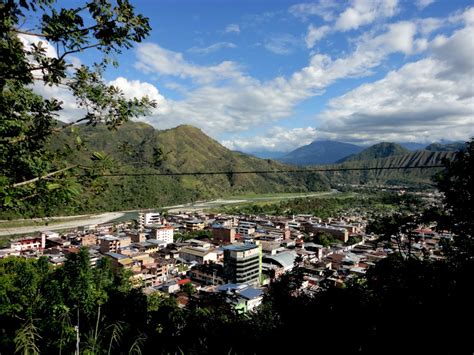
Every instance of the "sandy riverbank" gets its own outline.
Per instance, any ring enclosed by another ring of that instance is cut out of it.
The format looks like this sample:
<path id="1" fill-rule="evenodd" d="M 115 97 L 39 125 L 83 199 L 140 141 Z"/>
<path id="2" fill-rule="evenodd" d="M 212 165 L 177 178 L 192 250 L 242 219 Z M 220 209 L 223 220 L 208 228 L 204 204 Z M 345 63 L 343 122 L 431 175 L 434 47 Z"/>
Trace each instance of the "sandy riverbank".
<path id="1" fill-rule="evenodd" d="M 49 231 L 67 229 L 73 229 L 81 226 L 105 223 L 114 220 L 123 216 L 124 212 L 109 212 L 91 216 L 88 218 L 84 216 L 76 216 L 77 220 L 72 217 L 67 217 L 67 222 L 64 217 L 54 218 L 47 220 L 36 220 L 35 225 L 31 225 L 31 220 L 29 220 L 28 226 L 2 227 L 2 223 L 0 223 L 0 236 L 3 236 L 17 234 L 28 234 L 43 231 Z"/>

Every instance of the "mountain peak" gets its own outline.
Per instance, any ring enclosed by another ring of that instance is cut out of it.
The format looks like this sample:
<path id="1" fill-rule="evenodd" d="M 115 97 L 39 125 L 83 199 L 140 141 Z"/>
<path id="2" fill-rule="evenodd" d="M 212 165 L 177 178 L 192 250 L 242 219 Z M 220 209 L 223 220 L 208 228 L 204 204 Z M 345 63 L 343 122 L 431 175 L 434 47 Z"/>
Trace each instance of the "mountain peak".
<path id="1" fill-rule="evenodd" d="M 344 157 L 360 152 L 364 148 L 351 144 L 328 140 L 318 141 L 317 140 L 305 146 L 298 148 L 282 157 L 277 159 L 285 163 L 300 165 L 307 165 L 330 164 L 335 162 Z"/>
<path id="2" fill-rule="evenodd" d="M 408 149 L 404 148 L 399 144 L 391 142 L 382 142 L 371 146 L 365 149 L 357 154 L 351 155 L 340 160 L 337 162 L 340 163 L 350 161 L 354 161 L 363 160 L 383 158 L 398 155 L 406 154 L 410 152 Z"/>

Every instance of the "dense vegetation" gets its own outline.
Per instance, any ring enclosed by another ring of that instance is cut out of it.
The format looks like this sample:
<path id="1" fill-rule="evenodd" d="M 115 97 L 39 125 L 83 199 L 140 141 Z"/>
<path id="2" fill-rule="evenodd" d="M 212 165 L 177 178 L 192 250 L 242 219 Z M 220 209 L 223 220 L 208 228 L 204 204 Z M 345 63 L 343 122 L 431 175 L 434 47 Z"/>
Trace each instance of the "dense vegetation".
<path id="1" fill-rule="evenodd" d="M 442 229 L 449 229 L 455 233 L 454 242 L 444 246 L 446 260 L 418 259 L 411 255 L 395 253 L 369 270 L 366 276 L 356 279 L 341 289 L 327 285 L 314 296 L 299 292 L 303 278 L 302 269 L 296 268 L 272 284 L 263 304 L 255 313 L 239 314 L 218 295 L 192 299 L 187 308 L 179 308 L 174 298 L 154 294 L 146 296 L 138 289 L 131 288 L 126 275 L 114 275 L 106 262 L 91 269 L 86 251 L 69 255 L 64 266 L 53 270 L 43 258 L 35 260 L 14 257 L 0 260 L 0 353 L 72 353 L 76 345 L 76 326 L 79 322 L 79 343 L 82 354 L 116 353 L 255 354 L 281 353 L 282 347 L 290 347 L 294 353 L 358 353 L 369 354 L 392 353 L 423 353 L 468 354 L 474 350 L 471 340 L 474 331 L 468 317 L 473 312 L 471 282 L 474 269 L 473 187 L 474 157 L 474 142 L 470 142 L 468 151 L 460 154 L 438 179 L 438 185 L 445 194 L 443 210 L 424 217 L 438 220 Z M 195 291 L 187 289 L 189 295 Z"/>
<path id="2" fill-rule="evenodd" d="M 262 214 L 291 216 L 298 214 L 310 214 L 324 219 L 328 217 L 340 215 L 343 211 L 345 214 L 358 213 L 365 213 L 369 216 L 390 212 L 397 212 L 412 211 L 420 208 L 423 203 L 419 197 L 413 194 L 401 195 L 395 192 L 366 192 L 360 194 L 344 193 L 339 197 L 319 198 L 315 197 L 299 198 L 272 203 L 251 204 L 227 208 L 223 210 L 228 213 L 257 215 Z"/>
<path id="3" fill-rule="evenodd" d="M 22 215 L 26 211 L 33 215 L 51 215 L 64 206 L 75 205 L 79 199 L 100 193 L 102 187 L 96 180 L 97 175 L 109 169 L 110 163 L 105 156 L 97 152 L 89 152 L 86 165 L 71 164 L 67 159 L 70 152 L 84 145 L 78 136 L 72 145 L 60 153 L 47 149 L 48 142 L 64 130 L 82 122 L 91 125 L 102 123 L 109 129 L 115 129 L 127 120 L 146 114 L 156 103 L 145 97 L 138 99 L 128 99 L 120 89 L 110 85 L 103 79 L 102 74 L 109 64 L 117 65 L 115 56 L 146 38 L 150 30 L 148 19 L 142 15 L 135 14 L 133 6 L 126 0 L 116 2 L 91 0 L 77 7 L 63 8 L 53 0 L 7 0 L 0 3 L 0 211 Z M 76 121 L 58 126 L 56 119 L 66 104 L 55 98 L 47 99 L 35 92 L 49 86 L 70 93 L 78 108 Z M 90 65 L 73 66 L 69 56 L 78 55 L 85 51 L 96 51 L 97 62 Z"/>

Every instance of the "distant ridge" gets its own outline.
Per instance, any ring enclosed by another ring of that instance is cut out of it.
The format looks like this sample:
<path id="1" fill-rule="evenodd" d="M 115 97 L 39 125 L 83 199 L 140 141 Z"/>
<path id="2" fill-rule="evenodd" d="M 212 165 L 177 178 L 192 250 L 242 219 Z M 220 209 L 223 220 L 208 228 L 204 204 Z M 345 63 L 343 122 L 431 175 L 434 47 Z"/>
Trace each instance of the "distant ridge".
<path id="1" fill-rule="evenodd" d="M 424 149 L 430 151 L 455 151 L 464 150 L 466 147 L 465 143 L 461 142 L 455 142 L 446 144 L 437 143 L 433 143 L 425 147 Z"/>
<path id="2" fill-rule="evenodd" d="M 410 151 L 398 144 L 389 142 L 382 142 L 365 149 L 357 154 L 351 155 L 339 160 L 338 163 L 348 162 L 353 161 L 362 161 L 374 159 L 383 158 L 410 153 Z"/>
<path id="3" fill-rule="evenodd" d="M 280 158 L 278 160 L 284 163 L 296 165 L 309 165 L 332 164 L 349 155 L 355 154 L 363 150 L 362 147 L 352 144 L 327 140 L 325 141 L 314 141 L 308 145 L 300 147 Z"/>

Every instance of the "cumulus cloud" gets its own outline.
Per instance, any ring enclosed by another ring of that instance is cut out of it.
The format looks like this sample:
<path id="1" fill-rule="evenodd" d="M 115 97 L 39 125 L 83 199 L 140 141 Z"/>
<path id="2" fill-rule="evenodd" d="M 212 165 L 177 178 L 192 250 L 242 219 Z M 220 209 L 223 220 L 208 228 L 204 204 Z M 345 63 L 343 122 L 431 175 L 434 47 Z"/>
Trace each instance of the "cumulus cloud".
<path id="1" fill-rule="evenodd" d="M 240 32 L 240 28 L 238 24 L 230 24 L 228 25 L 227 25 L 224 31 L 226 33 L 234 33 L 239 34 Z"/>
<path id="2" fill-rule="evenodd" d="M 243 139 L 238 137 L 231 139 L 225 140 L 221 143 L 232 150 L 251 151 L 261 150 L 266 151 L 277 151 L 288 152 L 300 146 L 309 144 L 317 138 L 318 134 L 317 130 L 313 127 L 292 128 L 278 127 L 273 127 L 267 132 L 265 134 Z"/>
<path id="3" fill-rule="evenodd" d="M 359 77 L 371 74 L 372 69 L 380 65 L 387 56 L 395 52 L 409 52 L 413 43 L 413 30 L 417 26 L 402 22 L 388 26 L 379 35 L 363 36 L 357 43 L 353 52 L 343 57 L 335 58 L 322 54 L 313 54 L 306 66 L 287 77 L 281 76 L 265 81 L 258 80 L 242 71 L 235 64 L 225 76 L 221 71 L 217 75 L 215 67 L 220 68 L 222 64 L 214 66 L 196 66 L 186 60 L 182 54 L 164 49 L 152 43 L 138 48 L 138 62 L 137 67 L 160 75 L 181 78 L 189 78 L 200 81 L 200 86 L 182 92 L 183 98 L 178 100 L 166 99 L 167 111 L 163 113 L 157 113 L 146 120 L 159 128 L 170 128 L 182 123 L 192 124 L 201 128 L 207 133 L 215 137 L 225 132 L 234 132 L 245 131 L 263 124 L 268 124 L 291 116 L 296 105 L 306 99 L 323 93 L 326 88 L 338 80 L 350 77 Z"/>
<path id="4" fill-rule="evenodd" d="M 314 25 L 310 24 L 308 27 L 307 33 L 305 39 L 306 44 L 307 48 L 313 48 L 316 42 L 320 40 L 329 33 L 330 29 L 330 27 L 325 25 L 320 27 L 315 27 Z"/>
<path id="5" fill-rule="evenodd" d="M 206 47 L 193 47 L 188 50 L 188 52 L 192 53 L 201 54 L 207 54 L 211 53 L 227 48 L 234 48 L 238 47 L 233 43 L 229 42 L 218 42 L 213 44 Z"/>
<path id="6" fill-rule="evenodd" d="M 346 31 L 359 28 L 360 26 L 369 24 L 378 19 L 386 18 L 394 16 L 398 11 L 398 0 L 352 0 L 350 7 L 340 14 L 335 24 L 336 29 L 343 31 Z"/>
<path id="7" fill-rule="evenodd" d="M 467 135 L 474 136 L 474 92 L 471 80 L 474 76 L 474 65 L 470 55 L 474 50 L 474 45 L 470 36 L 472 29 L 465 28 L 456 32 L 440 44 L 437 40 L 430 43 L 433 55 L 415 62 L 406 64 L 398 70 L 390 72 L 386 77 L 373 83 L 365 84 L 340 97 L 330 101 L 327 110 L 320 114 L 319 119 L 323 121 L 318 128 L 323 132 L 336 133 L 341 140 L 370 143 L 383 140 L 394 141 L 429 141 L 445 139 L 465 139 Z"/>
<path id="8" fill-rule="evenodd" d="M 146 82 L 142 82 L 138 80 L 129 80 L 123 77 L 117 77 L 116 79 L 109 82 L 108 84 L 117 87 L 122 90 L 125 97 L 129 99 L 136 97 L 137 98 L 141 98 L 148 95 L 148 98 L 155 101 L 158 106 L 155 112 L 159 114 L 168 112 L 168 106 L 165 98 L 160 94 L 158 90 L 155 86 L 151 84 Z"/>

